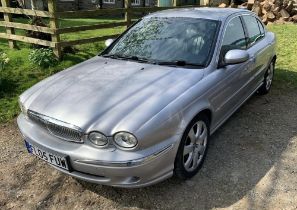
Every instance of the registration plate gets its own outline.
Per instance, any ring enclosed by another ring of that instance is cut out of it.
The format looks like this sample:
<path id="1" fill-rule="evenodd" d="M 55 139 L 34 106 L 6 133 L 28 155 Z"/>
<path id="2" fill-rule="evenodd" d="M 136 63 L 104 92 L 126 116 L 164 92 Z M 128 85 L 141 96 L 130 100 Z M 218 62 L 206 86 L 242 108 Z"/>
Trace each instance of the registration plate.
<path id="1" fill-rule="evenodd" d="M 51 153 L 42 149 L 41 149 L 34 145 L 26 141 L 25 140 L 25 144 L 29 153 L 34 155 L 43 160 L 55 166 L 63 169 L 69 171 L 69 166 L 66 157 L 62 157 Z"/>

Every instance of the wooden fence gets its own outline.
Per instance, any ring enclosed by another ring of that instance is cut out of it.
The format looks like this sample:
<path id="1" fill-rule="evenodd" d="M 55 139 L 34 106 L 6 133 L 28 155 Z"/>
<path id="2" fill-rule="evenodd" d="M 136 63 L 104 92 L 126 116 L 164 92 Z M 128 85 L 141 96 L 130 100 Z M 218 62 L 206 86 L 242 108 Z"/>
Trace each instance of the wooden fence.
<path id="1" fill-rule="evenodd" d="M 132 20 L 133 13 L 150 12 L 173 8 L 174 7 L 143 7 L 131 8 L 131 0 L 125 0 L 125 8 L 107 9 L 85 10 L 58 12 L 56 9 L 56 0 L 48 0 L 48 11 L 35 10 L 16 8 L 12 8 L 9 4 L 10 0 L 1 0 L 2 6 L 0 6 L 0 13 L 3 13 L 4 21 L 0 21 L 0 26 L 5 27 L 6 29 L 6 33 L 0 33 L 0 38 L 8 40 L 9 46 L 11 48 L 16 48 L 16 41 L 24 42 L 53 48 L 54 53 L 58 58 L 62 58 L 62 47 L 91 43 L 97 41 L 103 41 L 109 38 L 114 38 L 120 35 L 116 34 L 109 36 L 102 36 L 69 41 L 61 41 L 60 36 L 61 34 L 77 32 L 89 30 L 103 29 L 124 26 L 130 27 Z M 91 25 L 75 26 L 63 28 L 59 28 L 58 22 L 59 18 L 75 18 L 98 17 L 98 15 L 109 15 L 120 14 L 125 14 L 125 19 L 121 22 Z M 13 22 L 12 14 L 19 14 L 49 18 L 49 26 L 45 27 Z M 46 33 L 51 35 L 51 41 L 44 40 L 15 34 L 15 29 L 20 29 Z M 173 5 L 177 5 L 177 0 Z"/>

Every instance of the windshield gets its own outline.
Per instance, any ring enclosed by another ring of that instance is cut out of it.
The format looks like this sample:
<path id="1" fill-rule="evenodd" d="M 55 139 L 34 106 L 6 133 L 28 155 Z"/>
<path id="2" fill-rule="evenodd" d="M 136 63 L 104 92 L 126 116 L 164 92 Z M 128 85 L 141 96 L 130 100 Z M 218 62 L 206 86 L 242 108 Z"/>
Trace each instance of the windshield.
<path id="1" fill-rule="evenodd" d="M 115 58 L 131 58 L 135 60 L 151 62 L 158 62 L 159 64 L 170 65 L 171 63 L 186 65 L 206 66 L 210 57 L 215 39 L 217 30 L 219 24 L 218 21 L 203 19 L 178 17 L 172 18 L 150 17 L 152 18 L 145 18 L 139 22 L 130 29 L 109 48 L 105 51 L 103 55 Z"/>

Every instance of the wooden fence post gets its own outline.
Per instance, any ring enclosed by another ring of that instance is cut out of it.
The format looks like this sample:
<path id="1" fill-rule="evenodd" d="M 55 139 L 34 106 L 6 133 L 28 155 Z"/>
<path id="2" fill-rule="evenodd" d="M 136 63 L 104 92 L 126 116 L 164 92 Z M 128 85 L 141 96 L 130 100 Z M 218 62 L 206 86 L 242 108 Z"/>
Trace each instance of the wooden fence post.
<path id="1" fill-rule="evenodd" d="M 34 10 L 36 9 L 36 0 L 31 0 L 31 9 Z"/>
<path id="2" fill-rule="evenodd" d="M 131 0 L 125 0 L 125 9 L 127 9 L 127 11 L 125 13 L 125 21 L 127 22 L 127 26 L 128 28 L 131 24 L 131 14 L 132 16 L 131 11 L 132 13 L 131 8 Z"/>
<path id="3" fill-rule="evenodd" d="M 60 59 L 62 58 L 62 53 L 61 48 L 59 42 L 60 44 L 60 36 L 57 32 L 58 27 L 59 29 L 58 20 L 56 16 L 56 11 L 57 7 L 56 4 L 56 0 L 48 0 L 48 9 L 51 14 L 52 12 L 53 17 L 50 18 L 50 28 L 54 30 L 54 34 L 51 35 L 52 39 L 52 42 L 55 42 L 54 54 Z"/>
<path id="4" fill-rule="evenodd" d="M 173 0 L 173 6 L 175 7 L 180 6 L 179 3 L 180 5 L 180 1 L 178 0 Z"/>
<path id="5" fill-rule="evenodd" d="M 13 22 L 12 19 L 12 15 L 8 13 L 3 13 L 4 19 L 7 22 Z M 8 36 L 12 34 L 15 34 L 15 32 L 14 28 L 8 27 L 6 27 L 6 32 L 8 35 Z M 10 5 L 10 0 L 1 0 L 2 6 L 3 7 L 9 7 Z M 8 40 L 9 44 L 9 47 L 12 48 L 16 48 L 16 42 L 13 40 Z"/>

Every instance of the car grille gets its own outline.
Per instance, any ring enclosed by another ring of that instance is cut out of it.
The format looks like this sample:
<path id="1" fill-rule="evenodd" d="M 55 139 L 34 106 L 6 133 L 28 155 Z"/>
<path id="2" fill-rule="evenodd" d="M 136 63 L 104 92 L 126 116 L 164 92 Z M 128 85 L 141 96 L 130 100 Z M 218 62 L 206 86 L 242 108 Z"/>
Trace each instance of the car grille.
<path id="1" fill-rule="evenodd" d="M 82 142 L 82 137 L 83 133 L 80 128 L 77 127 L 67 123 L 54 119 L 40 114 L 30 110 L 28 110 L 28 116 L 30 120 L 31 120 L 40 126 L 48 130 L 50 134 L 51 134 L 61 139 L 69 141 L 78 142 Z"/>

